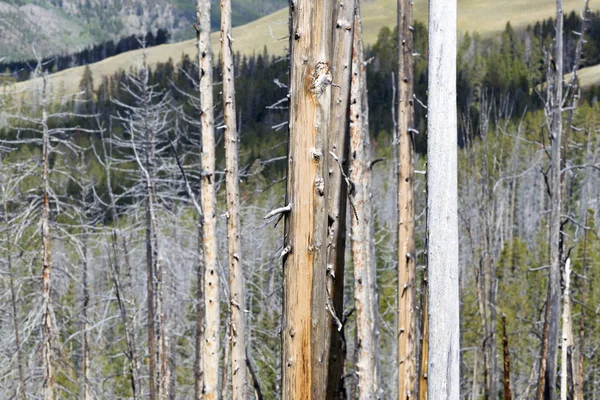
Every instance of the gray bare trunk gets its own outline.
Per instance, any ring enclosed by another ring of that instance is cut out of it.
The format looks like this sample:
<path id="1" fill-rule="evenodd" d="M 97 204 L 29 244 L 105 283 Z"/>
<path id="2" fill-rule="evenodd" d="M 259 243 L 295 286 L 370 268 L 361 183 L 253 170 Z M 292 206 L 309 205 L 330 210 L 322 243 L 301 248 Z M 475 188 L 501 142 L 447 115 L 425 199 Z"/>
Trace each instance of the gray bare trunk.
<path id="1" fill-rule="evenodd" d="M 458 249 L 457 186 L 457 119 L 456 96 L 456 28 L 457 6 L 456 0 L 429 0 L 429 30 L 428 137 L 427 192 L 427 229 L 429 333 L 428 386 L 428 398 L 457 400 L 459 396 L 459 351 L 460 347 L 459 336 L 459 282 Z"/>
<path id="2" fill-rule="evenodd" d="M 352 76 L 350 102 L 350 180 L 353 184 L 350 192 L 354 211 L 351 221 L 352 235 L 352 251 L 354 275 L 354 296 L 356 312 L 357 348 L 356 368 L 358 400 L 370 400 L 379 398 L 379 370 L 378 355 L 379 349 L 375 259 L 374 248 L 371 244 L 371 237 L 373 221 L 371 183 L 372 183 L 370 157 L 371 150 L 369 136 L 366 71 L 362 38 L 362 25 L 360 15 L 360 5 L 357 5 L 354 28 L 354 44 L 352 56 Z"/>
<path id="3" fill-rule="evenodd" d="M 548 318 L 548 338 L 545 385 L 545 398 L 550 399 L 556 398 L 556 378 L 559 340 L 560 301 L 561 291 L 560 284 L 561 266 L 560 253 L 561 203 L 560 176 L 561 155 L 562 117 L 563 50 L 563 17 L 562 0 L 556 0 L 556 9 L 555 69 L 553 75 L 554 80 L 551 101 L 552 120 L 550 129 L 551 151 L 550 179 L 551 197 L 550 232 L 550 268 L 548 286 L 549 300 L 547 305 L 549 309 Z"/>
<path id="4" fill-rule="evenodd" d="M 226 180 L 228 253 L 230 298 L 230 320 L 229 333 L 231 349 L 231 368 L 232 400 L 243 400 L 247 398 L 247 380 L 245 330 L 245 311 L 246 307 L 240 231 L 240 211 L 238 165 L 238 149 L 239 143 L 236 122 L 236 110 L 234 76 L 233 43 L 231 21 L 231 0 L 221 0 L 221 49 L 223 81 L 223 100 L 225 135 Z"/>

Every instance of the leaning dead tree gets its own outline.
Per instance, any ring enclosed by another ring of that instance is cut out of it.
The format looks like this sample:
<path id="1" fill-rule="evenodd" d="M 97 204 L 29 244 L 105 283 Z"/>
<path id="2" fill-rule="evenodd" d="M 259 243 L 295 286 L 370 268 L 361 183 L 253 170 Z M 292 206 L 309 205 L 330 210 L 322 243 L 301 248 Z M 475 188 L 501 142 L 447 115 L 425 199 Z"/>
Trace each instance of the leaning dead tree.
<path id="1" fill-rule="evenodd" d="M 398 91 L 399 95 L 398 102 L 397 146 L 399 163 L 397 172 L 398 184 L 398 332 L 398 398 L 401 400 L 409 398 L 417 393 L 416 314 L 416 273 L 415 269 L 416 253 L 415 246 L 414 169 L 413 110 L 413 51 L 412 0 L 398 0 Z"/>
<path id="2" fill-rule="evenodd" d="M 350 153 L 349 178 L 352 183 L 351 197 L 353 206 L 354 215 L 351 221 L 352 235 L 352 251 L 354 275 L 354 296 L 356 312 L 356 325 L 358 345 L 356 367 L 358 398 L 364 400 L 379 398 L 379 364 L 378 311 L 374 246 L 372 244 L 373 213 L 372 209 L 370 145 L 369 134 L 366 76 L 362 36 L 362 24 L 360 16 L 360 0 L 357 1 L 354 29 L 354 43 L 352 55 L 352 69 L 350 117 Z"/>
<path id="3" fill-rule="evenodd" d="M 315 2 L 308 0 L 300 0 L 290 3 L 290 92 L 289 141 L 286 207 L 285 229 L 283 249 L 281 255 L 284 264 L 283 289 L 282 362 L 282 399 L 324 399 L 326 390 L 329 355 L 329 344 L 324 339 L 328 337 L 327 312 L 334 312 L 327 304 L 327 237 L 328 221 L 327 200 L 330 188 L 328 182 L 329 158 L 325 152 L 329 147 L 329 127 L 331 112 L 332 88 L 332 77 L 329 63 L 332 58 L 332 21 L 334 2 L 330 0 Z"/>
<path id="4" fill-rule="evenodd" d="M 427 213 L 427 233 L 429 329 L 428 399 L 458 399 L 460 382 L 459 339 L 459 290 L 457 192 L 457 117 L 456 94 L 456 27 L 457 5 L 456 0 L 429 0 L 429 41 L 428 114 Z"/>
<path id="5" fill-rule="evenodd" d="M 204 336 L 202 357 L 203 361 L 203 398 L 207 400 L 218 399 L 219 379 L 220 345 L 220 325 L 219 282 L 217 266 L 216 207 L 215 182 L 215 146 L 214 123 L 214 107 L 212 85 L 213 68 L 210 35 L 210 14 L 211 4 L 210 0 L 198 0 L 196 13 L 197 17 L 199 80 L 201 111 L 200 115 L 202 143 L 201 166 L 201 202 L 202 214 L 201 218 L 203 243 L 204 271 Z M 196 393 L 197 398 L 202 398 L 202 393 Z"/>
<path id="6" fill-rule="evenodd" d="M 237 132 L 234 77 L 233 44 L 231 21 L 231 0 L 221 0 L 221 53 L 223 81 L 223 102 L 225 133 L 224 134 L 226 166 L 227 230 L 230 297 L 229 302 L 230 318 L 229 335 L 231 350 L 232 400 L 243 400 L 247 398 L 246 394 L 247 388 L 245 329 L 245 299 L 243 267 L 243 260 L 241 252 L 239 183 L 238 170 L 238 148 L 239 144 Z"/>

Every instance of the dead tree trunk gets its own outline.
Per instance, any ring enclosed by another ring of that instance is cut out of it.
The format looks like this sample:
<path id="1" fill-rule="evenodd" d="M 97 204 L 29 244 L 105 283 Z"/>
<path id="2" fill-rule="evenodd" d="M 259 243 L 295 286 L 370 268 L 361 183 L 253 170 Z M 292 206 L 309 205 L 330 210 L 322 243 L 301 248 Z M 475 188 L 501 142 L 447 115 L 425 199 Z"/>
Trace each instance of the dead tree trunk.
<path id="1" fill-rule="evenodd" d="M 562 118 L 563 48 L 563 17 L 562 0 L 556 0 L 556 27 L 555 60 L 556 69 L 553 74 L 554 81 L 551 102 L 552 121 L 550 129 L 551 149 L 550 181 L 551 186 L 550 243 L 550 269 L 548 285 L 549 296 L 548 335 L 548 350 L 546 368 L 545 397 L 549 399 L 556 399 L 556 376 L 558 349 L 558 342 L 560 311 L 560 282 L 561 266 L 560 253 L 561 204 L 560 181 Z"/>
<path id="2" fill-rule="evenodd" d="M 214 111 L 212 80 L 213 71 L 210 35 L 210 12 L 211 4 L 210 0 L 198 0 L 196 13 L 197 17 L 199 80 L 201 111 L 202 152 L 201 157 L 201 196 L 204 268 L 204 324 L 203 357 L 204 399 L 209 400 L 217 399 L 219 390 L 220 327 L 219 281 L 217 269 L 216 209 L 215 183 L 215 156 Z"/>
<path id="3" fill-rule="evenodd" d="M 290 3 L 290 89 L 289 152 L 288 158 L 286 223 L 283 250 L 281 255 L 284 260 L 284 295 L 282 338 L 282 398 L 314 400 L 326 398 L 329 345 L 325 340 L 328 336 L 327 312 L 333 313 L 331 305 L 327 303 L 327 235 L 328 223 L 327 200 L 329 191 L 328 176 L 328 146 L 332 95 L 330 63 L 332 56 L 332 22 L 334 2 L 330 0 L 315 2 L 308 0 L 300 0 Z"/>
<path id="4" fill-rule="evenodd" d="M 42 131 L 43 135 L 42 184 L 42 237 L 43 251 L 42 258 L 43 262 L 42 277 L 43 294 L 42 315 L 42 342 L 43 374 L 42 397 L 45 400 L 54 400 L 54 366 L 52 344 L 53 326 L 51 292 L 51 261 L 50 238 L 49 215 L 50 211 L 49 198 L 49 163 L 50 141 L 48 125 L 48 117 L 46 108 L 47 102 L 47 82 L 45 76 L 43 76 L 42 103 Z"/>
<path id="5" fill-rule="evenodd" d="M 427 239 L 429 302 L 429 338 L 428 399 L 459 399 L 459 351 L 460 347 L 459 336 L 460 315 L 459 307 L 458 228 L 457 205 L 457 119 L 456 96 L 456 25 L 457 5 L 456 0 L 429 0 L 429 27 L 428 140 L 427 189 Z"/>
<path id="6" fill-rule="evenodd" d="M 416 292 L 415 281 L 416 277 L 415 268 L 415 260 L 416 254 L 414 232 L 414 141 L 412 136 L 413 112 L 413 51 L 412 0 L 398 0 L 398 58 L 399 62 L 398 91 L 398 151 L 399 165 L 397 173 L 398 183 L 398 340 L 398 399 L 403 400 L 409 398 L 416 393 L 417 387 L 416 321 L 415 305 Z"/>
<path id="7" fill-rule="evenodd" d="M 198 260 L 196 291 L 196 312 L 195 353 L 194 376 L 194 400 L 203 400 L 203 370 L 204 366 L 203 359 L 203 353 L 204 321 L 204 265 L 202 232 L 203 232 L 201 223 L 198 224 Z M 200 220 L 203 218 L 199 215 Z"/>
<path id="8" fill-rule="evenodd" d="M 331 117 L 329 151 L 335 154 L 338 158 L 343 168 L 330 168 L 329 181 L 328 212 L 332 219 L 330 223 L 327 254 L 327 266 L 332 269 L 328 275 L 328 295 L 331 300 L 335 315 L 341 318 L 344 312 L 343 296 L 344 292 L 344 280 L 346 236 L 346 222 L 348 187 L 342 173 L 347 173 L 348 163 L 348 118 L 350 90 L 351 60 L 355 6 L 355 0 L 346 0 L 333 10 L 335 24 L 333 34 L 332 82 L 339 86 L 333 89 L 332 95 L 334 99 L 331 112 Z M 344 389 L 342 379 L 346 345 L 343 341 L 343 337 L 332 315 L 328 315 L 330 351 L 327 385 L 327 400 L 334 400 L 339 398 Z M 330 162 L 334 162 L 330 157 Z"/>
<path id="9" fill-rule="evenodd" d="M 378 366 L 378 353 L 376 275 L 374 253 L 371 243 L 371 232 L 372 226 L 370 144 L 368 125 L 368 112 L 366 78 L 362 37 L 362 25 L 360 15 L 360 5 L 357 4 L 354 27 L 354 45 L 352 55 L 352 74 L 350 104 L 350 153 L 349 178 L 352 183 L 351 198 L 353 202 L 354 215 L 351 221 L 352 235 L 352 251 L 354 275 L 354 294 L 356 313 L 357 349 L 356 373 L 358 381 L 358 399 L 364 400 L 375 399 L 379 397 Z"/>
<path id="10" fill-rule="evenodd" d="M 223 81 L 223 100 L 225 135 L 226 179 L 228 253 L 230 294 L 230 326 L 232 393 L 232 400 L 246 400 L 247 384 L 247 372 L 245 357 L 246 348 L 245 341 L 245 295 L 240 233 L 238 166 L 238 138 L 236 122 L 235 88 L 234 81 L 233 43 L 231 21 L 231 0 L 221 0 L 221 49 Z"/>
<path id="11" fill-rule="evenodd" d="M 12 238 L 11 227 L 7 204 L 7 193 L 3 182 L 2 184 L 2 191 L 4 218 L 4 224 L 9 281 L 10 288 L 11 306 L 13 324 L 15 336 L 15 340 L 17 355 L 17 366 L 19 381 L 19 389 L 18 389 L 20 400 L 27 400 L 25 380 L 23 351 L 21 347 L 20 328 L 19 326 L 18 311 L 14 278 L 14 269 L 12 261 Z"/>
<path id="12" fill-rule="evenodd" d="M 428 293 L 428 283 L 427 285 L 428 268 L 426 262 L 423 274 L 423 279 L 421 295 L 421 334 L 419 372 L 418 392 L 419 400 L 427 400 L 428 387 L 427 382 L 428 373 L 429 345 L 429 340 Z"/>
<path id="13" fill-rule="evenodd" d="M 562 333 L 561 360 L 561 392 L 560 394 L 561 400 L 566 400 L 570 398 L 569 393 L 570 392 L 569 388 L 573 386 L 568 384 L 568 379 L 572 372 L 571 360 L 570 356 L 574 345 L 573 341 L 572 320 L 570 294 L 570 288 L 571 272 L 570 259 L 567 259 L 565 264 L 564 279 L 565 287 L 563 297 Z"/>
<path id="14" fill-rule="evenodd" d="M 504 400 L 511 400 L 512 398 L 510 382 L 510 358 L 508 337 L 507 333 L 506 320 L 506 316 L 504 315 L 502 316 L 503 334 L 503 340 L 504 372 L 503 382 L 504 386 Z"/>
<path id="15" fill-rule="evenodd" d="M 88 269 L 88 233 L 86 227 L 85 230 L 83 240 L 83 263 L 82 274 L 83 298 L 82 317 L 83 321 L 81 349 L 81 364 L 83 384 L 83 400 L 91 400 L 91 392 L 89 374 L 90 361 L 89 356 L 89 329 L 88 312 L 89 302 Z"/>
<path id="16" fill-rule="evenodd" d="M 119 236 L 117 232 L 117 228 L 113 228 L 111 234 L 111 247 L 108 251 L 108 255 L 113 283 L 115 289 L 115 293 L 122 321 L 125 331 L 125 337 L 127 348 L 126 354 L 128 359 L 129 379 L 132 392 L 132 396 L 134 400 L 138 400 L 139 380 L 139 375 L 138 371 L 139 365 L 137 357 L 137 344 L 133 318 L 128 317 L 126 302 L 130 305 L 131 309 L 136 310 L 136 305 L 132 288 L 131 266 L 129 259 L 125 237 L 122 231 L 120 235 L 122 239 L 125 259 L 127 281 L 129 292 L 129 302 L 125 298 L 126 295 L 121 287 L 120 280 L 120 274 L 118 244 Z M 111 170 L 111 161 L 109 157 L 109 151 L 107 148 L 107 139 L 104 135 L 104 129 L 100 127 L 103 160 L 98 156 L 99 162 L 104 166 L 105 174 L 107 180 L 106 185 L 110 201 L 109 206 L 110 216 L 113 221 L 117 220 L 117 212 L 115 195 L 112 189 Z"/>

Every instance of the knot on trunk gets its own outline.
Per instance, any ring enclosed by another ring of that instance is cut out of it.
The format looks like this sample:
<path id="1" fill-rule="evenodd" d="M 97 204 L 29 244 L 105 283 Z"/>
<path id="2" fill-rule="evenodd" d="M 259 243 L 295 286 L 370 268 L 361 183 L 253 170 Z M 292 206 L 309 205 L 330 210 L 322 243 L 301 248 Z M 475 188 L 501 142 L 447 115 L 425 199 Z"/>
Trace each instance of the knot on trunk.
<path id="1" fill-rule="evenodd" d="M 328 86 L 332 84 L 332 77 L 331 72 L 329 66 L 327 62 L 318 62 L 315 67 L 311 76 L 309 89 L 315 97 L 320 97 Z"/>

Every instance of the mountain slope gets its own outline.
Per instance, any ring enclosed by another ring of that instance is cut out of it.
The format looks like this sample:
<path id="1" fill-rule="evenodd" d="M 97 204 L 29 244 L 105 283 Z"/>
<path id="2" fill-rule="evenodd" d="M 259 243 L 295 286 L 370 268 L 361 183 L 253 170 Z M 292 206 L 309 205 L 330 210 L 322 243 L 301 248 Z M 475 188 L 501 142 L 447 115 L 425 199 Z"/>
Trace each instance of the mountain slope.
<path id="1" fill-rule="evenodd" d="M 181 40 L 194 37 L 192 25 L 195 20 L 195 0 L 0 0 L 0 55 L 15 59 L 32 57 L 32 45 L 39 52 L 43 50 L 43 57 L 63 52 L 73 52 L 87 45 L 135 33 L 142 33 L 160 28 L 165 28 L 171 31 L 175 40 Z M 233 0 L 233 25 L 242 25 L 275 11 L 286 5 L 286 0 Z M 218 28 L 220 9 L 218 0 L 212 0 L 213 30 Z"/>
<path id="2" fill-rule="evenodd" d="M 509 21 L 515 26 L 524 26 L 554 15 L 554 2 L 546 0 L 506 0 L 502 2 L 494 0 L 459 0 L 459 30 L 464 31 L 476 31 L 482 34 L 488 34 L 502 30 Z M 261 53 L 266 46 L 270 53 L 283 55 L 287 44 L 288 26 L 288 9 L 281 10 L 242 26 L 238 26 L 233 30 L 234 42 L 234 50 L 244 54 Z M 363 3 L 363 15 L 364 39 L 367 44 L 375 43 L 380 28 L 384 26 L 393 27 L 396 23 L 396 0 L 374 0 Z M 148 49 L 148 60 L 151 65 L 171 59 L 178 62 L 183 54 L 188 54 L 192 59 L 196 57 L 195 40 L 189 40 L 160 46 Z M 126 69 L 140 62 L 142 55 L 142 50 L 135 50 L 89 65 L 96 80 L 103 76 L 111 75 L 121 69 Z M 56 94 L 70 94 L 78 90 L 78 85 L 83 72 L 83 67 L 76 67 L 50 76 L 49 80 Z M 426 0 L 416 0 L 415 5 L 415 20 L 425 21 L 427 17 Z M 581 73 L 582 83 L 587 86 L 597 82 L 598 75 L 585 68 Z M 565 10 L 579 10 L 583 3 L 579 0 L 565 0 L 564 5 Z M 24 90 L 32 85 L 39 86 L 40 82 L 35 80 L 16 84 L 17 90 Z M 219 46 L 218 31 L 213 36 L 213 52 L 218 53 Z"/>

